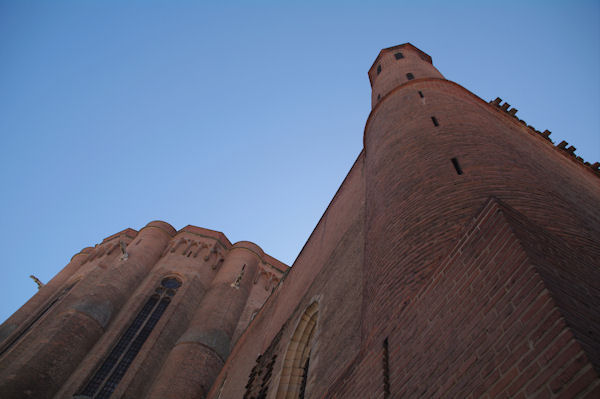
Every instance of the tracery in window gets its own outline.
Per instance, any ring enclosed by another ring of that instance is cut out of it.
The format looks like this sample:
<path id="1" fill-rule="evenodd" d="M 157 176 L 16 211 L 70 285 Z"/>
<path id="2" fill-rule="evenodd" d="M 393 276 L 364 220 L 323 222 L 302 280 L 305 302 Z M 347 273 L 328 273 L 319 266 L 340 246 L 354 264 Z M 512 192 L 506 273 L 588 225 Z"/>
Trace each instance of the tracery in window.
<path id="1" fill-rule="evenodd" d="M 114 391 L 138 353 L 170 303 L 177 290 L 182 284 L 180 280 L 174 277 L 167 277 L 162 280 L 160 285 L 158 286 L 120 338 L 102 364 L 79 394 L 96 399 L 108 399 Z"/>

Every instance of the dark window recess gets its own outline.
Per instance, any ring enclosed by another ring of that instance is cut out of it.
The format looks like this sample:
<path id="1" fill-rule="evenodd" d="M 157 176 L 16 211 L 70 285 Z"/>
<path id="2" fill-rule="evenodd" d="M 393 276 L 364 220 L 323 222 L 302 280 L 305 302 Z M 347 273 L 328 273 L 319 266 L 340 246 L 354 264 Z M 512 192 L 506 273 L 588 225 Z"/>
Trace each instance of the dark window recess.
<path id="1" fill-rule="evenodd" d="M 414 79 L 414 75 L 411 73 L 407 73 L 406 76 L 408 80 L 412 80 Z"/>
<path id="2" fill-rule="evenodd" d="M 420 91 L 418 91 L 420 97 L 423 98 L 424 98 L 424 96 L 422 92 Z"/>
<path id="3" fill-rule="evenodd" d="M 300 388 L 299 399 L 304 399 L 308 373 L 310 357 L 310 355 L 309 355 L 303 368 L 303 372 L 302 377 L 301 384 Z"/>
<path id="4" fill-rule="evenodd" d="M 100 368 L 81 393 L 81 395 L 85 395 L 92 396 L 98 389 L 134 337 L 139 329 L 150 313 L 158 301 L 159 297 L 158 295 L 153 295 L 145 304 L 129 327 L 121 337 L 117 344 L 112 350 Z"/>
<path id="5" fill-rule="evenodd" d="M 386 338 L 383 343 L 383 378 L 384 398 L 389 398 L 391 393 L 390 388 L 390 381 L 389 358 L 389 345 L 388 338 Z"/>
<path id="6" fill-rule="evenodd" d="M 101 365 L 79 395 L 84 395 L 98 399 L 109 398 L 114 391 L 118 384 L 171 301 L 170 297 L 174 296 L 177 288 L 181 287 L 181 281 L 175 278 L 170 277 L 162 280 L 161 285 L 155 289 L 156 294 L 152 295 L 145 304 Z"/>
<path id="7" fill-rule="evenodd" d="M 272 374 L 273 367 L 276 361 L 277 354 L 272 353 L 277 351 L 278 344 L 283 332 L 283 326 L 263 354 L 258 356 L 256 360 L 256 364 L 251 371 L 248 382 L 245 387 L 247 389 L 242 399 L 262 399 L 266 398 L 270 384 L 270 378 Z"/>
<path id="8" fill-rule="evenodd" d="M 400 52 L 394 54 L 396 60 L 398 60 L 404 58 L 403 54 Z"/>
<path id="9" fill-rule="evenodd" d="M 164 287 L 169 288 L 173 288 L 175 289 L 180 287 L 181 286 L 181 282 L 178 279 L 174 278 L 166 278 L 162 280 L 161 285 Z"/>
<path id="10" fill-rule="evenodd" d="M 381 96 L 382 95 L 378 94 L 377 99 L 378 100 L 380 100 Z"/>
<path id="11" fill-rule="evenodd" d="M 459 175 L 463 174 L 463 172 L 461 168 L 457 158 L 452 158 L 451 160 L 453 165 L 455 169 L 457 174 Z"/>
<path id="12" fill-rule="evenodd" d="M 107 399 L 114 391 L 120 381 L 138 353 L 144 343 L 161 317 L 170 302 L 170 298 L 163 298 L 158 305 L 139 334 L 133 342 L 108 379 L 100 392 L 96 397 L 98 399 Z"/>
<path id="13" fill-rule="evenodd" d="M 382 70 L 381 65 L 378 65 L 377 68 L 377 73 L 378 75 L 381 71 Z"/>
<path id="14" fill-rule="evenodd" d="M 431 117 L 433 123 L 435 127 L 439 126 L 439 123 L 437 119 L 435 118 L 437 117 Z"/>

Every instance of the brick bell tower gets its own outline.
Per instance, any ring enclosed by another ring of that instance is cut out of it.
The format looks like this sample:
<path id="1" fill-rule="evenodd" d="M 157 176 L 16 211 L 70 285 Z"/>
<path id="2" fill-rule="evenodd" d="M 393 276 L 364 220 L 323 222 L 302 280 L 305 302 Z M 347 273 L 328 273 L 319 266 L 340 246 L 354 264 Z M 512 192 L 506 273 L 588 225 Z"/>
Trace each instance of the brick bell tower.
<path id="1" fill-rule="evenodd" d="M 223 233 L 192 226 L 177 231 L 167 223 L 154 220 L 139 231 L 126 229 L 75 255 L 64 269 L 0 327 L 0 397 L 9 399 L 32 398 L 80 399 L 133 398 L 243 398 L 558 397 L 597 397 L 600 389 L 600 164 L 585 164 L 564 141 L 556 147 L 549 138 L 516 117 L 516 110 L 498 99 L 488 103 L 454 82 L 445 79 L 426 54 L 409 43 L 381 50 L 368 73 L 372 89 L 372 109 L 364 131 L 364 148 L 290 270 L 247 240 L 232 244 Z"/>
<path id="2" fill-rule="evenodd" d="M 408 43 L 382 50 L 368 72 L 372 88 L 372 110 L 364 131 L 366 203 L 365 269 L 371 276 L 364 281 L 362 331 L 370 349 L 377 352 L 386 338 L 403 349 L 396 355 L 396 369 L 411 369 L 413 373 L 403 392 L 417 394 L 419 387 L 434 384 L 410 364 L 409 359 L 419 358 L 427 364 L 447 364 L 446 373 L 459 373 L 469 360 L 482 367 L 505 356 L 521 357 L 516 352 L 540 341 L 527 339 L 545 318 L 549 309 L 559 310 L 564 319 L 548 343 L 559 337 L 582 346 L 590 362 L 600 371 L 600 323 L 588 321 L 600 319 L 600 304 L 597 283 L 600 279 L 600 187 L 597 170 L 549 142 L 548 132 L 541 134 L 514 116 L 517 110 L 499 107 L 499 101 L 487 103 L 456 83 L 446 80 L 432 64 L 431 57 Z M 497 359 L 485 346 L 499 340 Z M 482 376 L 472 376 L 473 384 L 486 385 Z M 475 354 L 473 359 L 449 360 L 464 354 Z M 430 355 L 420 355 L 426 346 Z"/>

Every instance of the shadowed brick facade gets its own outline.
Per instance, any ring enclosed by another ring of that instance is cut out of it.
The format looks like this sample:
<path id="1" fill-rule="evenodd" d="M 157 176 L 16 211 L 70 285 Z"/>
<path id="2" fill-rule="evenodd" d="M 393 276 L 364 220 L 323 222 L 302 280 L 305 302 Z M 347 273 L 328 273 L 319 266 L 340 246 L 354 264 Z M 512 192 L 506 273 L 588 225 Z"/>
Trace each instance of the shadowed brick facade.
<path id="1" fill-rule="evenodd" d="M 600 165 L 585 163 L 565 141 L 554 147 L 548 131 L 540 133 L 515 116 L 517 111 L 499 99 L 488 103 L 440 74 L 428 55 L 408 43 L 382 50 L 368 73 L 372 88 L 372 110 L 365 127 L 364 148 L 290 270 L 249 241 L 231 244 L 223 234 L 189 225 L 177 232 L 165 222 L 152 222 L 138 232 L 127 229 L 74 256 L 66 267 L 0 327 L 0 393 L 2 398 L 235 398 L 566 397 L 600 398 Z"/>

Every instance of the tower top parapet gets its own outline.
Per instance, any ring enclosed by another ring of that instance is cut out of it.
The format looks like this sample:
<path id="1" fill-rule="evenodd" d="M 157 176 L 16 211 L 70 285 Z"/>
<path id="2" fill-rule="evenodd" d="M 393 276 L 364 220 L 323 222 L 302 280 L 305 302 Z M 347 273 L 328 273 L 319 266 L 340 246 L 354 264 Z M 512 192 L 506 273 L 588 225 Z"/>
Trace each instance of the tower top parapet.
<path id="1" fill-rule="evenodd" d="M 396 88 L 414 79 L 433 78 L 444 79 L 443 75 L 433 66 L 431 57 L 427 54 L 416 47 L 409 43 L 386 48 L 381 50 L 375 60 L 368 72 L 369 79 L 372 89 L 372 109 L 385 96 Z"/>
<path id="2" fill-rule="evenodd" d="M 374 78 L 377 74 L 375 71 L 377 65 L 380 60 L 386 53 L 395 52 L 399 52 L 405 50 L 413 51 L 420 55 L 421 59 L 433 65 L 431 56 L 421 50 L 410 43 L 406 43 L 397 45 L 380 50 L 379 54 L 374 61 L 368 72 L 369 78 L 372 87 Z"/>

